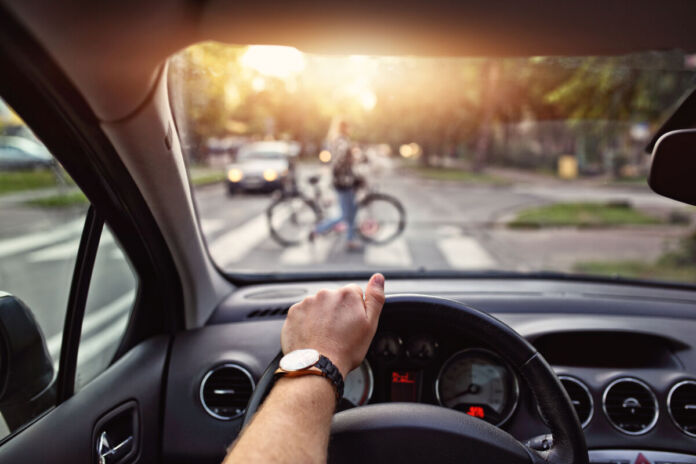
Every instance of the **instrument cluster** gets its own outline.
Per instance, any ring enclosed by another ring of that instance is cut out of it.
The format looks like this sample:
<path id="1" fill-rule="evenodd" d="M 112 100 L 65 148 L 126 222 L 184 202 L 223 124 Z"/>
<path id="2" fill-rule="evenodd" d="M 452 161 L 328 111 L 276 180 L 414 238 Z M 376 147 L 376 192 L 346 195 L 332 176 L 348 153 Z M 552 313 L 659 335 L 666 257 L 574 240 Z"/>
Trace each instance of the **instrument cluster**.
<path id="1" fill-rule="evenodd" d="M 436 404 L 456 410 L 496 425 L 502 425 L 511 417 L 517 407 L 519 396 L 519 383 L 514 371 L 494 352 L 480 346 L 463 344 L 455 335 L 438 337 L 426 332 L 415 332 L 411 330 L 405 332 L 389 331 L 379 331 L 373 341 L 366 360 L 346 377 L 345 395 L 339 410 L 359 406 L 369 403 L 392 402 L 416 402 Z"/>

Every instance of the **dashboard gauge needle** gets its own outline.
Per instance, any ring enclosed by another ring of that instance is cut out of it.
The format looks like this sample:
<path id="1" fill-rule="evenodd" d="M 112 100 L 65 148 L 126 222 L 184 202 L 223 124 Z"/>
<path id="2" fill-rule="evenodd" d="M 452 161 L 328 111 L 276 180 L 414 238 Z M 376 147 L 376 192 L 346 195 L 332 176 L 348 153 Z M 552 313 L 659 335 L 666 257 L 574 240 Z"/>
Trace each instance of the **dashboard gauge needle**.
<path id="1" fill-rule="evenodd" d="M 471 394 L 476 394 L 480 393 L 481 389 L 481 388 L 478 384 L 472 383 L 466 388 L 466 389 L 459 392 L 458 392 L 452 396 L 452 398 L 456 398 L 464 395 Z"/>

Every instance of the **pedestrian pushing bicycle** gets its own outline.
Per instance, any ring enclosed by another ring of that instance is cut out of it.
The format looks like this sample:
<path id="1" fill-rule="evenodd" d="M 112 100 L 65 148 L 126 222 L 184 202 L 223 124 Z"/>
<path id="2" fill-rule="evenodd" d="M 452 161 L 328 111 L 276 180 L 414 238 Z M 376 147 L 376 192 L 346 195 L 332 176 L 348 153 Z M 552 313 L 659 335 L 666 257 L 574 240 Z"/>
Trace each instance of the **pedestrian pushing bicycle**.
<path id="1" fill-rule="evenodd" d="M 328 233 L 345 231 L 347 251 L 361 251 L 364 243 L 381 244 L 389 242 L 402 233 L 405 227 L 405 211 L 401 203 L 395 198 L 368 188 L 364 177 L 355 172 L 357 161 L 350 141 L 348 124 L 343 120 L 339 125 L 338 135 L 329 141 L 329 147 L 332 157 L 332 184 L 338 199 L 340 213 L 333 217 L 327 217 L 319 176 L 310 176 L 309 183 L 314 189 L 312 197 L 307 197 L 299 190 L 294 182 L 289 190 L 284 191 L 267 209 L 267 215 L 271 236 L 280 244 L 284 246 L 297 245 L 307 240 L 312 241 Z"/>

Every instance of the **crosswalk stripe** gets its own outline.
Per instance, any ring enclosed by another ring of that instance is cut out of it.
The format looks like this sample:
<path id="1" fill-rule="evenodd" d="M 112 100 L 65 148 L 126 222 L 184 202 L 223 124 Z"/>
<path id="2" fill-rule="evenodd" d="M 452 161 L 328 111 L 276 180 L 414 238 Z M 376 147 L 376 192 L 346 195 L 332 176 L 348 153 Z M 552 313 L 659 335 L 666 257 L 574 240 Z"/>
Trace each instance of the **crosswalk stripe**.
<path id="1" fill-rule="evenodd" d="M 364 259 L 367 264 L 378 266 L 411 267 L 412 263 L 412 259 L 408 245 L 404 236 L 399 238 L 387 244 L 379 246 L 377 245 L 368 245 L 365 249 L 365 254 Z"/>
<path id="2" fill-rule="evenodd" d="M 304 265 L 318 264 L 326 261 L 331 250 L 336 240 L 330 237 L 318 237 L 313 243 L 305 242 L 298 246 L 288 248 L 283 251 L 279 259 L 281 264 L 297 266 Z"/>
<path id="3" fill-rule="evenodd" d="M 0 241 L 0 258 L 22 253 L 27 251 L 63 241 L 80 234 L 83 228 L 84 222 L 84 218 L 53 228 L 52 230 L 13 238 Z"/>
<path id="4" fill-rule="evenodd" d="M 71 259 L 76 257 L 80 241 L 80 237 L 66 242 L 64 242 L 34 251 L 27 255 L 27 261 L 33 263 L 51 261 L 58 261 Z M 101 234 L 99 245 L 100 249 L 107 245 L 115 242 L 112 234 L 108 233 Z"/>
<path id="5" fill-rule="evenodd" d="M 495 267 L 495 261 L 490 255 L 473 237 L 463 236 L 447 237 L 442 239 L 437 242 L 438 248 L 450 266 L 455 269 L 489 269 Z"/>
<path id="6" fill-rule="evenodd" d="M 83 322 L 82 333 L 88 333 L 98 326 L 120 314 L 128 315 L 128 311 L 134 301 L 135 295 L 135 290 L 131 290 L 96 311 L 86 314 Z M 62 332 L 59 332 L 48 339 L 46 344 L 50 355 L 56 362 L 59 358 L 62 339 Z M 95 338 L 102 339 L 105 346 L 114 341 L 108 339 L 104 333 L 100 332 L 88 338 Z"/>
<path id="7" fill-rule="evenodd" d="M 80 240 L 80 238 L 61 243 L 45 248 L 29 253 L 26 258 L 28 262 L 33 263 L 51 261 L 57 261 L 76 258 Z"/>
<path id="8" fill-rule="evenodd" d="M 214 234 L 220 231 L 226 227 L 226 223 L 225 220 L 212 218 L 213 219 L 201 219 L 201 228 L 204 234 L 210 235 Z"/>
<path id="9" fill-rule="evenodd" d="M 123 334 L 125 330 L 128 319 L 128 314 L 125 314 L 112 323 L 104 330 L 84 341 L 81 341 L 78 352 L 78 358 L 77 362 L 78 366 L 87 365 L 94 357 L 107 348 L 112 348 Z"/>
<path id="10" fill-rule="evenodd" d="M 128 315 L 129 310 L 132 306 L 135 299 L 135 288 L 103 307 L 97 311 L 88 313 L 83 322 L 82 329 L 82 333 L 86 334 L 90 332 L 95 328 L 119 314 Z"/>
<path id="11" fill-rule="evenodd" d="M 222 267 L 241 260 L 244 257 L 254 248 L 269 236 L 266 214 L 259 214 L 240 226 L 222 235 L 213 241 L 209 246 L 211 254 Z"/>

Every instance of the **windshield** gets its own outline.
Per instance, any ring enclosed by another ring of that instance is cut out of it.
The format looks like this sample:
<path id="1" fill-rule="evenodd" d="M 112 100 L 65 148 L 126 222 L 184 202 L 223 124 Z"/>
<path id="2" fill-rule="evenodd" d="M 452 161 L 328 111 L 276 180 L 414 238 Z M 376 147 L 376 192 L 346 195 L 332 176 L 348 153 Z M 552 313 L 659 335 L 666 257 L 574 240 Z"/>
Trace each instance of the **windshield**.
<path id="1" fill-rule="evenodd" d="M 644 147 L 669 110 L 692 85 L 696 58 L 677 51 L 644 53 L 612 57 L 449 58 L 311 55 L 289 47 L 235 46 L 204 42 L 172 56 L 169 66 L 170 95 L 184 151 L 189 158 L 190 174 L 203 230 L 212 258 L 229 273 L 309 273 L 404 270 L 423 271 L 548 271 L 693 283 L 696 276 L 696 237 L 691 230 L 694 209 L 651 193 L 645 181 L 650 160 Z M 246 169 L 234 162 L 257 157 L 287 159 L 287 166 Z M 253 146 L 266 143 L 285 144 L 284 150 L 256 150 Z"/>

